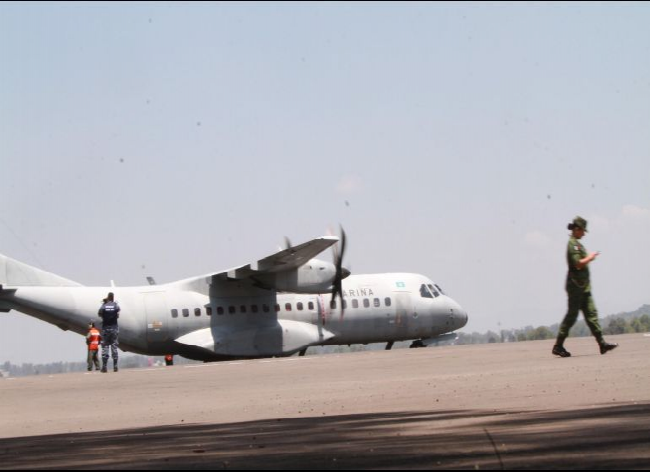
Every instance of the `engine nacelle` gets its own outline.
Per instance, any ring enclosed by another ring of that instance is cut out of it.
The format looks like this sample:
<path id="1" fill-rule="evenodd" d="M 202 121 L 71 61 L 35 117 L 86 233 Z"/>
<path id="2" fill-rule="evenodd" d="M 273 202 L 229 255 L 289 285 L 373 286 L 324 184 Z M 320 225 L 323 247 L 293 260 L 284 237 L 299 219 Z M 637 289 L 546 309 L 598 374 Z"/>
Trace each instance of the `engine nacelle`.
<path id="1" fill-rule="evenodd" d="M 295 270 L 285 271 L 255 277 L 256 280 L 263 285 L 273 286 L 279 291 L 307 294 L 310 293 L 325 293 L 331 291 L 333 282 L 336 276 L 336 268 L 334 264 L 316 259 L 312 259 L 307 263 Z"/>

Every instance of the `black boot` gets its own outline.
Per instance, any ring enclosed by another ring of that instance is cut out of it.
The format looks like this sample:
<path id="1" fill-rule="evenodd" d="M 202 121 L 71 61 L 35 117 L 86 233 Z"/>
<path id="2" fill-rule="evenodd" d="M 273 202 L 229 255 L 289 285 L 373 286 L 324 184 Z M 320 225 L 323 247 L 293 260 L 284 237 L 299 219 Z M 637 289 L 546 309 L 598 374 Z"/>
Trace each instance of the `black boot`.
<path id="1" fill-rule="evenodd" d="M 561 345 L 556 344 L 553 348 L 552 350 L 552 354 L 562 357 L 571 357 L 571 354 Z"/>
<path id="2" fill-rule="evenodd" d="M 616 343 L 612 344 L 608 343 L 604 341 L 603 341 L 599 343 L 600 349 L 600 353 L 602 354 L 606 354 L 607 352 L 612 350 L 619 346 Z"/>

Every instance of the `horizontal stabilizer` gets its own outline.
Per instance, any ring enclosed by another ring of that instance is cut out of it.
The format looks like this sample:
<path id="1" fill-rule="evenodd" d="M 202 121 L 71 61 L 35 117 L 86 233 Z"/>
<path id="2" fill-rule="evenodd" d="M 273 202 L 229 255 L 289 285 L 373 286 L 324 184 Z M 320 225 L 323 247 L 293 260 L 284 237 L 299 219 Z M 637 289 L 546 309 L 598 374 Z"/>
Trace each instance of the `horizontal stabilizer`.
<path id="1" fill-rule="evenodd" d="M 308 323 L 286 320 L 279 320 L 276 324 L 269 326 L 252 327 L 247 329 L 233 330 L 218 327 L 201 329 L 178 338 L 176 342 L 190 346 L 206 349 L 220 355 L 236 357 L 252 357 L 285 356 L 293 354 L 305 348 L 322 343 L 334 337 L 334 334 L 320 327 Z"/>
<path id="2" fill-rule="evenodd" d="M 5 313 L 9 313 L 12 309 L 11 304 L 7 302 L 7 299 L 16 292 L 16 289 L 8 289 L 4 288 L 2 284 L 0 284 L 0 312 Z"/>
<path id="3" fill-rule="evenodd" d="M 0 294 L 10 294 L 15 293 L 17 289 L 13 288 L 9 289 L 8 288 L 4 288 L 2 284 L 0 284 Z"/>

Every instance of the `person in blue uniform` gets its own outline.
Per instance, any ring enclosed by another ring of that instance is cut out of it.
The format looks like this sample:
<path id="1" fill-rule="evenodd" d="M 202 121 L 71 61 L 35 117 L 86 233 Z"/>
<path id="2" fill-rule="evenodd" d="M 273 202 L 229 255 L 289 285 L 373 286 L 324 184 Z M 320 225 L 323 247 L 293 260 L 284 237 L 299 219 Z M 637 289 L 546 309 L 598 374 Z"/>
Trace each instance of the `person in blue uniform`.
<path id="1" fill-rule="evenodd" d="M 119 305 L 114 300 L 114 294 L 110 292 L 99 310 L 98 314 L 102 321 L 102 368 L 101 372 L 106 373 L 108 365 L 109 347 L 113 361 L 113 368 L 114 372 L 118 372 L 118 351 L 119 341 L 118 343 L 119 330 L 118 321 L 120 309 Z"/>

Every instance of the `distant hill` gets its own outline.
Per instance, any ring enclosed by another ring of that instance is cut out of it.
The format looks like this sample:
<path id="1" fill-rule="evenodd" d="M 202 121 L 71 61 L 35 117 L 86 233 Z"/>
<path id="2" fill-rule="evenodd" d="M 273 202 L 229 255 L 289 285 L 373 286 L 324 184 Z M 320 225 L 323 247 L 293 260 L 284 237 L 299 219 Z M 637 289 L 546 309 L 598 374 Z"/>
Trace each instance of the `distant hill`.
<path id="1" fill-rule="evenodd" d="M 650 315 L 650 305 L 646 304 L 636 310 L 631 312 L 624 312 L 607 316 L 604 320 L 608 320 L 612 318 L 622 318 L 628 320 L 635 318 L 640 318 L 644 315 Z"/>

